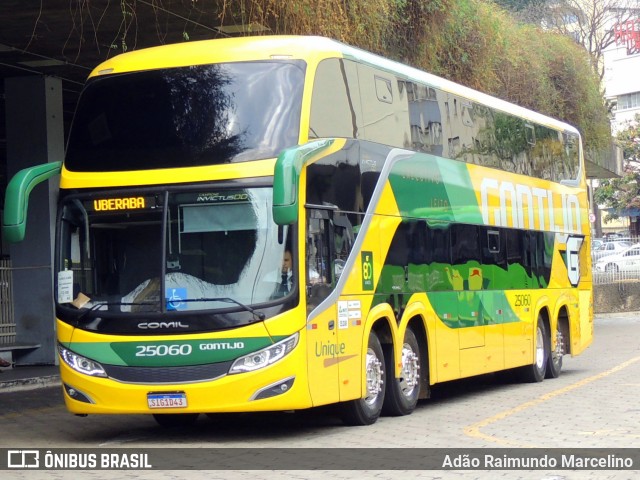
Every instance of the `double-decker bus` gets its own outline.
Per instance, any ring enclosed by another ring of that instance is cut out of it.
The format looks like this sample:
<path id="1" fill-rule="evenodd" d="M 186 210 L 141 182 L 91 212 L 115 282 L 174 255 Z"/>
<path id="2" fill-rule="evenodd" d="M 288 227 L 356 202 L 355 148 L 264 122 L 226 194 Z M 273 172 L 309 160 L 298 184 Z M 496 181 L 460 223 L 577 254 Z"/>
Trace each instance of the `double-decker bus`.
<path id="1" fill-rule="evenodd" d="M 21 170 L 8 185 L 3 229 L 8 240 L 19 241 L 25 234 L 27 194 L 41 181 L 60 174 L 54 273 L 57 338 L 64 397 L 68 409 L 75 414 L 152 414 L 161 425 L 191 422 L 201 413 L 294 410 L 338 403 L 346 424 L 373 424 L 381 414 L 408 415 L 436 383 L 514 368 L 527 382 L 560 375 L 564 354 L 580 354 L 593 340 L 592 301 L 587 193 L 580 135 L 575 127 L 410 67 L 325 38 L 276 36 L 191 42 L 128 52 L 104 62 L 92 72 L 79 100 L 63 161 Z M 282 266 L 284 255 L 292 266 L 288 273 Z"/>

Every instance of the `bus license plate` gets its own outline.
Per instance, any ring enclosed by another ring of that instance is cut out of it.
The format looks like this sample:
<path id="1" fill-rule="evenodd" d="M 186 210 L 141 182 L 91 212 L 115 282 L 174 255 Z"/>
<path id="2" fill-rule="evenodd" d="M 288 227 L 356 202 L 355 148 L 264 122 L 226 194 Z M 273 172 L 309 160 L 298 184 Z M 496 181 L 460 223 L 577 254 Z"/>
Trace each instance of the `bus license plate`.
<path id="1" fill-rule="evenodd" d="M 176 408 L 183 408 L 187 407 L 186 393 L 150 393 L 147 395 L 148 407 L 151 409 Z"/>

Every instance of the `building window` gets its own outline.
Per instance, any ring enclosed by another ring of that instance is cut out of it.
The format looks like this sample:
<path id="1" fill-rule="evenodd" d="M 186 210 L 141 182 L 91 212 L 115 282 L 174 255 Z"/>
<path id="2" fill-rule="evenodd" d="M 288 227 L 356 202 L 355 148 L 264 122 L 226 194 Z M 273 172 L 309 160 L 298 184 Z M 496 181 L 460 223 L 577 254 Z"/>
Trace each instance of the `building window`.
<path id="1" fill-rule="evenodd" d="M 640 92 L 635 92 L 633 93 L 621 95 L 617 97 L 617 110 L 622 110 L 627 109 L 636 108 L 640 107 Z"/>

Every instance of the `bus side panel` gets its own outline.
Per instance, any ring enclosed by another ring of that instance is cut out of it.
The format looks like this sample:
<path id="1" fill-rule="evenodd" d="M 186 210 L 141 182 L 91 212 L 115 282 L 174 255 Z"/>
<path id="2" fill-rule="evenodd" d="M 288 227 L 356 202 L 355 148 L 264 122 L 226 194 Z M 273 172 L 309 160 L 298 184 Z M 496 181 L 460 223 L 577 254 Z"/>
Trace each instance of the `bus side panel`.
<path id="1" fill-rule="evenodd" d="M 462 334 L 465 329 L 461 330 L 461 347 L 460 354 L 461 376 L 464 377 L 497 371 L 504 368 L 504 327 L 502 323 L 502 304 L 504 296 L 501 292 L 486 291 L 474 293 L 480 299 L 477 314 L 476 326 L 470 328 L 482 332 L 483 345 L 475 348 L 465 348 L 462 344 Z"/>
<path id="2" fill-rule="evenodd" d="M 591 290 L 581 290 L 578 292 L 579 298 L 579 323 L 574 321 L 571 330 L 571 355 L 578 355 L 592 343 L 593 337 L 593 296 Z"/>
<path id="3" fill-rule="evenodd" d="M 335 359 L 339 370 L 339 392 L 340 402 L 361 397 L 363 393 L 362 380 L 363 364 L 362 353 L 366 339 L 364 333 L 367 329 L 366 320 L 370 311 L 370 305 L 373 297 L 369 295 L 350 295 L 339 297 L 337 308 L 337 324 L 338 346 Z"/>
<path id="4" fill-rule="evenodd" d="M 435 333 L 437 366 L 437 382 L 443 382 L 460 378 L 460 347 L 458 321 L 457 292 L 433 292 L 429 294 L 429 299 L 437 317 Z"/>
<path id="5" fill-rule="evenodd" d="M 522 305 L 522 298 L 530 298 L 533 291 L 520 291 L 514 290 L 505 292 L 506 298 L 503 312 L 504 330 L 504 350 L 505 362 L 504 367 L 507 369 L 530 364 L 533 362 L 533 308 L 529 305 Z M 529 301 L 530 304 L 534 302 Z"/>
<path id="6" fill-rule="evenodd" d="M 485 325 L 485 350 L 483 362 L 484 366 L 484 372 L 492 372 L 504 369 L 504 328 L 502 324 L 497 324 L 493 325 Z"/>
<path id="7" fill-rule="evenodd" d="M 314 406 L 329 404 L 339 401 L 339 369 L 336 355 L 341 351 L 338 343 L 336 315 L 335 305 L 321 313 L 307 324 L 306 330 L 307 342 L 307 364 L 309 383 L 309 390 Z"/>

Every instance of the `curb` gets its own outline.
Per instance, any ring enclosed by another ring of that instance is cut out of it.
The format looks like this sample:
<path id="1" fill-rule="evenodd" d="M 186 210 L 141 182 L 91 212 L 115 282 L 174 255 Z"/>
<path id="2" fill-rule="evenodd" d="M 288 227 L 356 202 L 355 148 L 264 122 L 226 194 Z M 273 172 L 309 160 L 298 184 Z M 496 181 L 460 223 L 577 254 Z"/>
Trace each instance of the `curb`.
<path id="1" fill-rule="evenodd" d="M 48 387 L 61 386 L 60 376 L 56 375 L 52 375 L 50 376 L 45 376 L 12 380 L 0 381 L 0 394 L 21 391 L 31 390 Z"/>

